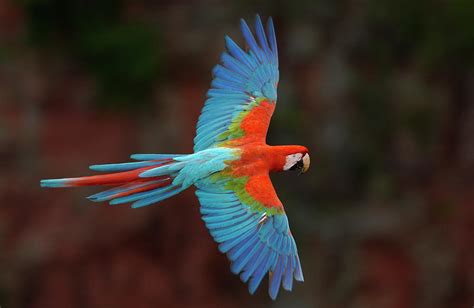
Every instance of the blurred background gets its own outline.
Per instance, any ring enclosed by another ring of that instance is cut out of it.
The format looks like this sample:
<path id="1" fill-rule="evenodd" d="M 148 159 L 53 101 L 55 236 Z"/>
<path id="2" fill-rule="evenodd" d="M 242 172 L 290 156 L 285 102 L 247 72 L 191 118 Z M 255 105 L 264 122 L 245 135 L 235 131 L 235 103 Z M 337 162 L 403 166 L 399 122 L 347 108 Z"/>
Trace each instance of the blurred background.
<path id="1" fill-rule="evenodd" d="M 168 1 L 0 0 L 0 306 L 5 307 L 388 307 L 471 307 L 474 303 L 474 8 L 473 0 L 434 1 L 344 0 L 269 1 L 256 4 L 252 1 Z M 285 205 L 299 249 L 306 282 L 295 284 L 293 293 L 282 291 L 276 303 L 268 299 L 266 280 L 255 296 L 250 296 L 238 277 L 231 274 L 226 256 L 220 254 L 200 218 L 197 200 L 191 190 L 161 204 L 137 210 L 92 203 L 83 198 L 98 190 L 91 188 L 68 190 L 40 190 L 39 179 L 85 175 L 89 164 L 126 161 L 131 153 L 191 153 L 195 125 L 211 80 L 211 71 L 224 47 L 223 34 L 229 34 L 241 43 L 239 17 L 253 21 L 254 13 L 274 17 L 280 54 L 280 74 L 279 103 L 267 137 L 270 144 L 305 144 L 312 153 L 312 169 L 301 177 L 291 173 L 271 175 L 279 195 Z"/>

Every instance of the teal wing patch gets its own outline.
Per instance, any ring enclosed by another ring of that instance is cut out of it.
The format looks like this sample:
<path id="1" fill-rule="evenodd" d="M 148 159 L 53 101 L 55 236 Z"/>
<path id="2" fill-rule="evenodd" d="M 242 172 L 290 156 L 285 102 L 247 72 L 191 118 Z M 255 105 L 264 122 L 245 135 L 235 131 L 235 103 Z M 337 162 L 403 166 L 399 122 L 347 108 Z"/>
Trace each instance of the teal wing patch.
<path id="1" fill-rule="evenodd" d="M 206 102 L 198 121 L 196 137 L 194 139 L 194 152 L 208 148 L 223 140 L 219 137 L 227 131 L 235 119 L 243 112 L 250 110 L 260 98 L 275 102 L 277 98 L 277 84 L 279 79 L 277 46 L 273 23 L 270 17 L 267 23 L 267 31 L 265 31 L 259 16 L 257 14 L 255 24 L 256 39 L 245 21 L 241 20 L 241 30 L 249 49 L 244 52 L 229 36 L 225 38 L 227 51 L 221 54 L 221 64 L 215 66 L 213 70 L 213 79 Z"/>
<path id="2" fill-rule="evenodd" d="M 292 290 L 293 280 L 303 281 L 303 275 L 295 241 L 290 231 L 287 217 L 284 212 L 268 215 L 264 212 L 256 210 L 240 200 L 236 193 L 231 190 L 226 189 L 226 179 L 219 182 L 207 180 L 196 184 L 197 188 L 196 193 L 201 205 L 200 209 L 203 219 L 213 238 L 219 245 L 219 249 L 222 253 L 226 253 L 231 262 L 231 269 L 234 274 L 240 275 L 241 280 L 248 283 L 249 293 L 254 293 L 268 272 L 270 281 L 268 291 L 271 298 L 276 299 L 281 285 L 288 291 Z"/>

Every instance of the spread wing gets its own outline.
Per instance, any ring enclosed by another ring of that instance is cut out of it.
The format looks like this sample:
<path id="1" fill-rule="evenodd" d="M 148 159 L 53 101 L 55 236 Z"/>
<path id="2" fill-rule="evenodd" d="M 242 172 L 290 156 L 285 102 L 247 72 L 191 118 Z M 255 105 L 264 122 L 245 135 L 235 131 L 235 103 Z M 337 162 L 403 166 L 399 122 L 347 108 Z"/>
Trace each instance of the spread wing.
<path id="1" fill-rule="evenodd" d="M 281 285 L 288 291 L 292 289 L 293 279 L 303 282 L 303 276 L 295 242 L 289 228 L 288 220 L 281 203 L 276 194 L 268 174 L 239 177 L 233 177 L 222 172 L 214 175 L 202 182 L 198 183 L 196 193 L 201 205 L 200 210 L 206 225 L 215 241 L 219 243 L 219 250 L 227 255 L 231 262 L 231 269 L 234 274 L 239 274 L 242 282 L 249 282 L 249 293 L 254 293 L 267 273 L 269 274 L 269 294 L 272 299 L 276 298 Z"/>
<path id="2" fill-rule="evenodd" d="M 249 49 L 244 52 L 229 36 L 225 37 L 227 51 L 222 53 L 221 64 L 216 65 L 213 70 L 213 79 L 209 93 L 197 125 L 197 133 L 193 143 L 195 152 L 229 141 L 239 139 L 243 142 L 249 139 L 261 141 L 265 141 L 267 130 L 275 105 L 277 97 L 277 85 L 279 78 L 277 45 L 273 23 L 271 18 L 268 19 L 266 32 L 259 16 L 257 14 L 255 22 L 256 39 L 253 35 L 245 21 L 241 20 L 241 30 Z"/>

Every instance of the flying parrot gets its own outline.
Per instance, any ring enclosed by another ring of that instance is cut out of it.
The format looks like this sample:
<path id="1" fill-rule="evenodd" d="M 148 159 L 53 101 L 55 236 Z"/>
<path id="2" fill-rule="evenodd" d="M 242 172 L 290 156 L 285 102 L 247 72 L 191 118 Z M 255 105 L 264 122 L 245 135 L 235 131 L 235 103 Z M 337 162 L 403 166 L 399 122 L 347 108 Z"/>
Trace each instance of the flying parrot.
<path id="1" fill-rule="evenodd" d="M 239 276 L 244 283 L 248 283 L 249 293 L 254 293 L 267 273 L 269 277 L 269 294 L 272 299 L 276 299 L 281 285 L 285 290 L 291 291 L 294 281 L 304 281 L 303 275 L 295 241 L 291 233 L 284 208 L 276 193 L 269 176 L 269 172 L 293 170 L 306 173 L 310 164 L 308 149 L 300 145 L 271 146 L 266 144 L 266 133 L 277 102 L 277 88 L 279 77 L 277 44 L 272 18 L 267 19 L 266 31 L 258 14 L 255 19 L 255 37 L 244 20 L 240 19 L 240 27 L 247 45 L 245 50 L 241 48 L 229 37 L 225 37 L 226 50 L 222 53 L 219 64 L 214 67 L 212 84 L 197 124 L 197 131 L 194 140 L 194 154 L 135 154 L 130 156 L 135 162 L 94 165 L 90 166 L 91 170 L 107 174 L 71 178 L 41 180 L 41 187 L 108 186 L 106 190 L 88 197 L 91 201 L 98 202 L 108 201 L 112 205 L 130 203 L 133 209 L 157 203 L 173 196 L 194 185 L 196 189 L 195 193 L 199 201 L 202 218 L 221 252 L 227 254 L 231 264 L 231 271 Z"/>

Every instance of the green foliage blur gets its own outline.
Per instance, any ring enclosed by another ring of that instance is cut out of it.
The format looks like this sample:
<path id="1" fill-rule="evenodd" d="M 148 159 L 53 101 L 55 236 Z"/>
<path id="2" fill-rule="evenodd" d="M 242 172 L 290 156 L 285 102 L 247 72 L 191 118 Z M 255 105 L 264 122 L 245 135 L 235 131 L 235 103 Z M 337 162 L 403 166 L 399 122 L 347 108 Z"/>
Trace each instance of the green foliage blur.
<path id="1" fill-rule="evenodd" d="M 116 105 L 133 106 L 145 103 L 150 97 L 155 81 L 159 76 L 161 67 L 160 56 L 160 43 L 158 27 L 136 20 L 132 20 L 124 22 L 121 15 L 124 10 L 124 1 L 88 1 L 74 0 L 70 1 L 52 0 L 29 0 L 24 2 L 30 38 L 33 44 L 43 48 L 58 49 L 64 49 L 73 55 L 94 74 L 100 87 L 102 97 L 96 102 Z"/>

